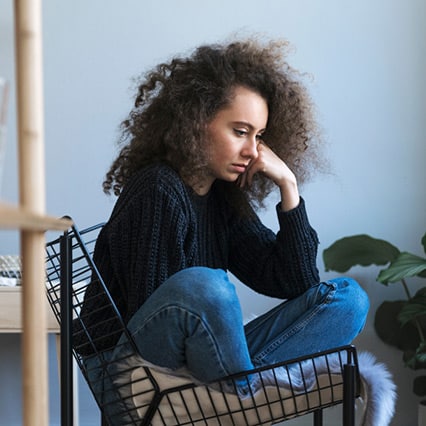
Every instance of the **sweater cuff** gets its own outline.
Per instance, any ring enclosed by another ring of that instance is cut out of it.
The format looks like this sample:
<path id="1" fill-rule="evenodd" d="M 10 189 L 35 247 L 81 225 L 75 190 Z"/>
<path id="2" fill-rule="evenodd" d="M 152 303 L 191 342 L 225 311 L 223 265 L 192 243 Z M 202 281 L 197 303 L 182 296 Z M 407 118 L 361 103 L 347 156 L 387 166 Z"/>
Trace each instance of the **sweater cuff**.
<path id="1" fill-rule="evenodd" d="M 299 229 L 306 229 L 306 227 L 310 227 L 310 225 L 306 210 L 304 198 L 300 197 L 300 201 L 297 207 L 285 212 L 281 210 L 281 203 L 276 204 L 276 208 L 280 229 L 284 230 L 291 226 Z"/>

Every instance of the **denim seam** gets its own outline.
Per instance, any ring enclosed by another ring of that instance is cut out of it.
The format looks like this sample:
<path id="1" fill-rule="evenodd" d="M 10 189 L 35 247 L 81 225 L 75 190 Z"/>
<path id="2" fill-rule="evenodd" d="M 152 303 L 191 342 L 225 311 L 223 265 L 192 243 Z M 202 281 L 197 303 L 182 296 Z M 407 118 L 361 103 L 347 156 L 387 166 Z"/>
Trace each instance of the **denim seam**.
<path id="1" fill-rule="evenodd" d="M 323 302 L 317 305 L 316 309 L 313 310 L 310 315 L 300 322 L 297 322 L 296 326 L 291 328 L 286 333 L 282 335 L 278 338 L 273 341 L 269 346 L 259 353 L 253 359 L 253 363 L 256 365 L 261 365 L 264 358 L 269 355 L 282 345 L 283 340 L 284 340 L 300 331 L 302 329 L 306 327 L 312 320 L 324 307 L 326 305 L 331 303 L 336 293 L 337 287 L 335 283 L 327 281 L 326 284 L 332 288 L 327 294 Z"/>

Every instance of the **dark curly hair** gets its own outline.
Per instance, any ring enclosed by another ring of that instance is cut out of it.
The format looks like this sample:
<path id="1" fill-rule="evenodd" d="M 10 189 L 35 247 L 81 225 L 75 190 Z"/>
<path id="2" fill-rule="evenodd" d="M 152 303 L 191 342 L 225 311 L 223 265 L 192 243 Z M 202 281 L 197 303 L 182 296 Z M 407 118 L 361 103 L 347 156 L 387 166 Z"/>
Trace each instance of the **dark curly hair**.
<path id="1" fill-rule="evenodd" d="M 301 80 L 301 74 L 289 66 L 285 60 L 288 44 L 284 41 L 270 41 L 263 43 L 252 39 L 221 44 L 205 45 L 198 48 L 188 57 L 176 57 L 168 63 L 162 63 L 140 79 L 134 106 L 126 120 L 122 122 L 121 150 L 107 174 L 103 186 L 104 192 L 118 195 L 130 177 L 138 170 L 148 164 L 156 162 L 165 162 L 177 171 L 183 179 L 203 174 L 207 164 L 204 146 L 206 139 L 206 126 L 220 109 L 226 106 L 232 99 L 233 89 L 238 86 L 244 86 L 257 92 L 267 101 L 269 113 L 267 127 L 263 140 L 292 170 L 300 183 L 306 181 L 311 171 L 320 163 L 318 154 L 319 140 L 313 112 L 313 105 Z M 227 196 L 228 200 L 240 209 L 248 202 L 259 207 L 274 185 L 258 172 L 250 188 L 241 189 L 233 183 L 223 182 L 218 184 Z"/>

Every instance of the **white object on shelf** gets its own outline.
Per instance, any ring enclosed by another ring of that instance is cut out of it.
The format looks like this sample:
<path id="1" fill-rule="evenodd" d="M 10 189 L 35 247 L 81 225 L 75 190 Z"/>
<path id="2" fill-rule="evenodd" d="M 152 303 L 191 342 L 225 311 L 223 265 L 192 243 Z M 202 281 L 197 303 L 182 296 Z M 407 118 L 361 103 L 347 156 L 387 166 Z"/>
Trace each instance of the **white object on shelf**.
<path id="1" fill-rule="evenodd" d="M 5 286 L 16 286 L 21 284 L 21 260 L 19 255 L 2 255 L 0 258 L 0 285 Z"/>
<path id="2" fill-rule="evenodd" d="M 0 286 L 14 287 L 20 285 L 20 280 L 13 278 L 4 277 L 0 276 Z"/>

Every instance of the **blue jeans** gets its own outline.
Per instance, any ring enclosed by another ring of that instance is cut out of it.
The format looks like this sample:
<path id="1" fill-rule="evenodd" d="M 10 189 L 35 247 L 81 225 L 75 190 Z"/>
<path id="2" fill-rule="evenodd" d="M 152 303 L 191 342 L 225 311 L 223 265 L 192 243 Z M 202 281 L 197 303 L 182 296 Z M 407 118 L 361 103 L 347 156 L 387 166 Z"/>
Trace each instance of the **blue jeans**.
<path id="1" fill-rule="evenodd" d="M 368 296 L 355 281 L 349 278 L 338 278 L 316 285 L 297 298 L 282 303 L 244 326 L 240 305 L 234 286 L 229 280 L 226 271 L 201 267 L 193 267 L 178 272 L 165 281 L 138 310 L 127 324 L 142 357 L 151 363 L 174 370 L 185 367 L 201 382 L 210 382 L 231 374 L 348 344 L 358 335 L 364 326 L 369 306 Z"/>

